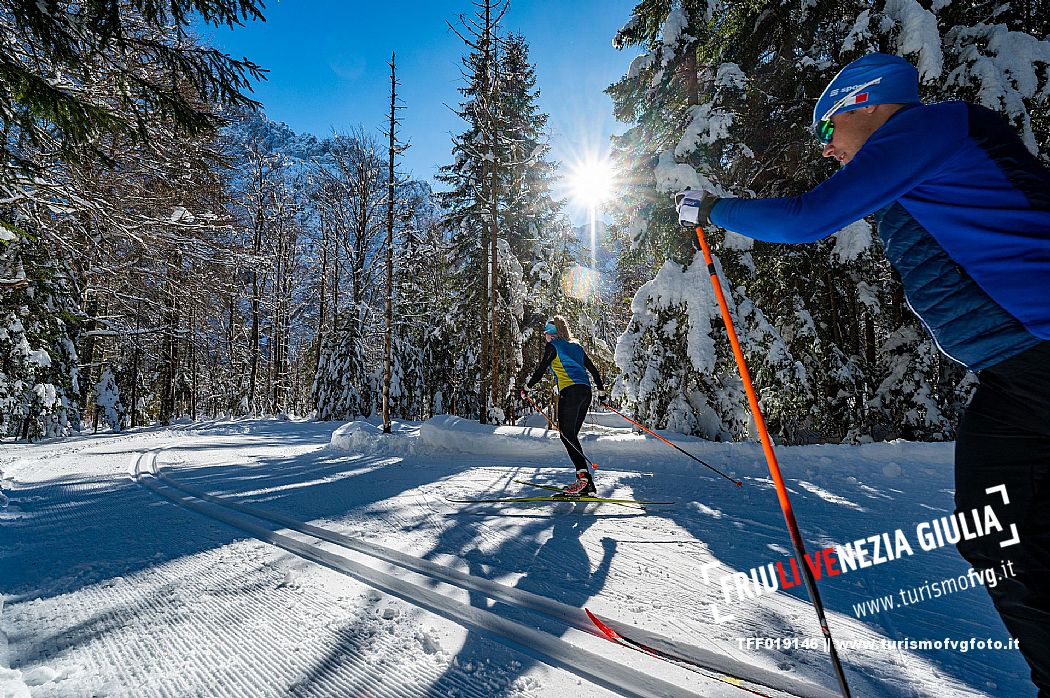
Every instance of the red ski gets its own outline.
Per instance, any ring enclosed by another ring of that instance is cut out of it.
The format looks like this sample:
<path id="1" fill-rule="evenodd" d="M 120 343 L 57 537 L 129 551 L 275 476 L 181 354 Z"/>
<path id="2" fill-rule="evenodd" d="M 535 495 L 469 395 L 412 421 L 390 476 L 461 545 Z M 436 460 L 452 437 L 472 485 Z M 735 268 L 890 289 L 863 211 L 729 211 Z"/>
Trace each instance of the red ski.
<path id="1" fill-rule="evenodd" d="M 684 668 L 733 686 L 751 694 L 765 698 L 781 698 L 785 696 L 816 695 L 836 695 L 815 686 L 808 691 L 800 685 L 797 693 L 753 679 L 746 679 L 731 675 L 717 668 L 706 666 L 693 659 L 667 652 L 648 645 L 635 639 L 623 635 L 612 628 L 600 619 L 588 609 L 584 608 L 586 615 L 605 638 L 617 644 L 675 664 Z M 772 693 L 766 693 L 759 689 L 774 691 Z"/>

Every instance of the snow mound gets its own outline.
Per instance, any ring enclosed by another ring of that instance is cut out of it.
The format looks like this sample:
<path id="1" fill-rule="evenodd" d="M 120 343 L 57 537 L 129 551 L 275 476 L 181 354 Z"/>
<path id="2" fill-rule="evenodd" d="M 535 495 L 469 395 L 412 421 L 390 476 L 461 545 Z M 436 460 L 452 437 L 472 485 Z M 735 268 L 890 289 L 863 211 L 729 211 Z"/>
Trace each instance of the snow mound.
<path id="1" fill-rule="evenodd" d="M 499 454 L 511 456 L 534 456 L 554 453 L 556 449 L 563 449 L 556 432 L 542 427 L 483 425 L 477 422 L 450 415 L 439 415 L 425 422 L 420 427 L 420 446 L 428 450 L 450 451 L 486 455 Z"/>
<path id="2" fill-rule="evenodd" d="M 589 412 L 585 420 L 585 429 L 589 426 L 593 425 L 610 428 L 620 428 L 630 430 L 634 427 L 629 421 L 617 414 L 610 412 Z"/>
<path id="3" fill-rule="evenodd" d="M 355 420 L 341 426 L 333 432 L 330 443 L 330 447 L 341 450 L 363 452 L 415 452 L 412 443 L 408 440 L 418 436 L 418 426 L 399 422 L 391 422 L 391 434 L 383 434 L 382 425 L 363 420 Z"/>

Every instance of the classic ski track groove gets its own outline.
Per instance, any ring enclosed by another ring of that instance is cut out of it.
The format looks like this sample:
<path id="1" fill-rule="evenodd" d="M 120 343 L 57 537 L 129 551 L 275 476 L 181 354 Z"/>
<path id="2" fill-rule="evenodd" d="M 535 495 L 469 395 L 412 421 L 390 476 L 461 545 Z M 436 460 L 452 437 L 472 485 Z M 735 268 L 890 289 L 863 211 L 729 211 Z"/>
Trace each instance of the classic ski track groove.
<path id="1" fill-rule="evenodd" d="M 232 513 L 237 510 L 248 513 L 243 505 L 232 506 L 218 498 L 171 481 L 155 470 L 158 448 L 137 456 L 132 468 L 132 475 L 141 484 L 169 501 L 240 529 L 265 542 L 349 576 L 372 587 L 472 629 L 497 637 L 506 645 L 553 667 L 571 672 L 618 695 L 645 698 L 698 695 L 682 687 L 647 675 L 643 672 L 579 647 L 563 639 L 506 619 L 486 610 L 473 607 L 318 547 L 269 530 Z M 307 535 L 323 540 L 313 532 L 299 530 Z M 252 512 L 254 518 L 271 519 Z M 297 527 L 307 528 L 302 522 L 295 522 Z M 309 529 L 330 534 L 310 525 Z"/>
<path id="2" fill-rule="evenodd" d="M 414 592 L 418 590 L 425 598 L 434 592 L 349 559 L 229 516 L 217 516 L 181 496 L 170 496 L 159 489 L 164 486 L 179 490 L 198 500 L 274 523 L 317 539 L 343 547 L 405 569 L 554 619 L 590 635 L 602 637 L 582 610 L 524 590 L 514 588 L 426 560 L 272 512 L 228 500 L 171 479 L 157 465 L 157 453 L 173 446 L 156 448 L 139 455 L 133 465 L 133 474 L 139 482 L 168 500 L 252 533 L 256 538 L 348 575 L 378 589 L 467 626 L 500 636 L 513 647 L 521 650 L 523 632 L 541 636 L 522 643 L 532 648 L 527 654 L 546 654 L 553 662 L 538 656 L 543 663 L 572 672 L 622 695 L 630 687 L 631 695 L 685 695 L 683 688 L 669 684 L 590 652 L 559 638 L 507 620 L 489 612 L 443 597 L 436 604 L 434 599 L 418 598 Z M 740 671 L 748 666 L 743 662 L 709 653 L 697 663 L 708 670 L 738 678 L 790 696 L 829 695 L 822 687 L 779 676 L 767 671 Z M 669 639 L 608 616 L 602 616 L 612 624 L 627 631 L 635 631 L 651 641 L 673 643 Z M 631 682 L 610 681 L 606 677 L 622 671 L 643 679 L 631 688 Z M 553 653 L 537 649 L 537 639 L 557 644 Z M 613 667 L 593 672 L 581 669 L 580 663 L 594 666 L 606 663 Z M 142 476 L 151 476 L 161 483 L 159 487 Z M 643 561 L 643 556 L 633 552 L 627 556 Z M 715 678 L 710 678 L 722 688 L 728 685 Z M 470 616 L 493 616 L 479 621 Z M 588 656 L 587 662 L 580 662 L 581 653 Z M 412 590 L 407 592 L 398 588 L 405 586 Z"/>
<path id="3" fill-rule="evenodd" d="M 318 618 L 331 617 L 331 600 L 277 592 L 283 573 L 268 563 L 264 582 L 246 579 L 243 566 L 230 564 L 230 557 L 253 566 L 257 557 L 237 545 L 167 561 L 164 570 L 154 573 L 153 589 L 149 584 L 128 585 L 113 580 L 80 588 L 76 604 L 58 599 L 48 613 L 60 612 L 67 620 L 66 631 L 34 641 L 23 658 L 33 663 L 68 653 L 67 646 L 84 645 L 76 661 L 90 668 L 85 675 L 91 678 L 71 693 L 68 685 L 34 687 L 33 695 L 101 695 L 178 698 L 220 694 L 230 696 L 313 696 L 321 698 L 367 694 L 392 698 L 413 698 L 452 691 L 468 698 L 485 698 L 503 676 L 481 673 L 485 685 L 477 686 L 479 674 L 409 662 L 396 665 L 408 683 L 390 686 L 387 676 L 391 663 L 374 665 L 369 659 L 376 656 L 398 658 L 404 653 L 398 639 L 384 632 L 369 631 L 366 638 L 337 629 L 318 635 L 287 621 L 289 612 L 296 611 Z M 288 643 L 281 647 L 260 628 L 280 627 L 296 646 L 326 654 L 334 640 L 340 647 L 337 671 L 313 674 L 313 657 L 289 655 Z M 66 508 L 39 509 L 41 517 L 62 526 L 75 522 Z M 154 662 L 157 651 L 177 662 L 161 675 L 141 670 Z M 16 605 L 17 622 L 33 624 L 36 610 L 33 606 Z M 254 586 L 250 600 L 235 589 L 248 581 Z M 97 485 L 79 482 L 71 488 L 76 492 L 89 492 Z M 174 621 L 158 627 L 148 619 L 164 615 Z M 251 673 L 232 670 L 238 664 L 253 668 Z M 537 695 L 515 687 L 514 695 Z M 248 545 L 260 548 L 265 544 L 252 541 Z M 155 502 L 147 488 L 142 493 Z M 196 622 L 203 614 L 207 622 Z"/>

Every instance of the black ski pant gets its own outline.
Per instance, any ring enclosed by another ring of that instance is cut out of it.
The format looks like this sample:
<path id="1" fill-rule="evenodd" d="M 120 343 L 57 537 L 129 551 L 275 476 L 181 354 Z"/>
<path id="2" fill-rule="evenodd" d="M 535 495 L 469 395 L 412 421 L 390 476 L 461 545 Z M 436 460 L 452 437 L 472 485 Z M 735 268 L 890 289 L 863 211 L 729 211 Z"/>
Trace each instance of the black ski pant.
<path id="1" fill-rule="evenodd" d="M 572 385 L 561 391 L 558 401 L 558 426 L 563 444 L 578 473 L 584 472 L 589 480 L 592 479 L 588 460 L 585 456 L 581 445 L 578 436 L 586 417 L 592 398 L 592 392 L 590 387 L 586 385 Z"/>
<path id="2" fill-rule="evenodd" d="M 1003 533 L 958 542 L 957 549 L 976 570 L 996 569 L 998 580 L 996 587 L 985 586 L 1010 635 L 1019 641 L 1019 649 L 1032 669 L 1032 678 L 1039 690 L 1039 698 L 1050 698 L 1050 340 L 978 373 L 979 386 L 960 423 L 955 453 L 956 511 L 964 513 L 990 505 L 1004 529 Z M 1011 524 L 1016 525 L 1020 542 L 1003 548 L 999 544 L 1011 539 Z M 1009 503 L 1004 505 L 1002 496 L 985 490 L 1005 484 Z"/>

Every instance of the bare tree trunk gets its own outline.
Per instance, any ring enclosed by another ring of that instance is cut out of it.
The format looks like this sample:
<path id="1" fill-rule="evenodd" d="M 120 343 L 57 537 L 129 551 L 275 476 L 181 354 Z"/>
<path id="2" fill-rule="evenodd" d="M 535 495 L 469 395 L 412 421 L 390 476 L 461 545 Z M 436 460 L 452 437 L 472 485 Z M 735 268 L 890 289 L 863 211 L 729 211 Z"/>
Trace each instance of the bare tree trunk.
<path id="1" fill-rule="evenodd" d="M 485 69 L 485 85 L 483 99 L 485 114 L 484 120 L 486 140 L 485 169 L 483 173 L 482 194 L 487 205 L 489 220 L 482 233 L 482 268 L 484 277 L 480 329 L 482 337 L 481 345 L 480 406 L 480 423 L 488 424 L 488 406 L 492 381 L 491 366 L 495 349 L 492 333 L 492 316 L 491 307 L 495 286 L 491 272 L 493 259 L 491 241 L 495 226 L 494 209 L 496 169 L 494 159 L 495 152 L 493 111 L 495 98 L 493 62 L 495 57 L 492 45 L 494 38 L 490 0 L 484 0 L 484 24 L 482 36 L 483 58 Z"/>
<path id="2" fill-rule="evenodd" d="M 176 388 L 179 357 L 179 330 L 180 298 L 179 268 L 182 260 L 176 259 L 172 264 L 172 270 L 168 280 L 167 305 L 165 312 L 165 338 L 162 359 L 164 368 L 163 377 L 161 407 L 161 420 L 165 423 L 169 423 L 176 414 Z"/>
<path id="3" fill-rule="evenodd" d="M 190 414 L 192 420 L 196 421 L 197 417 L 197 411 L 198 377 L 196 335 L 193 308 L 191 305 L 189 312 L 189 323 L 188 346 L 191 376 Z"/>
<path id="4" fill-rule="evenodd" d="M 498 335 L 498 255 L 497 251 L 498 229 L 498 205 L 496 200 L 497 180 L 496 173 L 497 167 L 493 163 L 492 172 L 492 191 L 493 195 L 490 202 L 490 210 L 489 261 L 490 265 L 489 276 L 490 295 L 489 300 L 489 327 L 491 352 L 490 387 L 490 399 L 492 406 L 498 403 L 498 397 L 499 381 L 498 377 L 500 350 Z"/>
<path id="5" fill-rule="evenodd" d="M 489 299 L 489 260 L 488 227 L 483 229 L 482 242 L 482 255 L 481 264 L 483 281 L 482 286 L 482 301 L 479 305 L 480 320 L 478 324 L 481 337 L 479 376 L 479 419 L 481 424 L 488 424 L 488 412 L 486 405 L 488 399 L 489 385 L 488 379 L 490 364 Z M 488 186 L 483 186 L 483 192 L 487 193 Z M 491 163 L 486 163 L 486 167 L 491 167 Z"/>
<path id="6" fill-rule="evenodd" d="M 392 53 L 390 64 L 390 80 L 391 87 L 390 96 L 387 201 L 386 275 L 386 295 L 384 345 L 384 369 L 383 392 L 383 433 L 391 433 L 390 412 L 390 396 L 392 376 L 393 287 L 393 239 L 395 183 L 396 129 L 398 122 L 396 115 L 397 106 L 396 101 L 396 54 Z"/>
<path id="7" fill-rule="evenodd" d="M 339 257 L 339 245 L 334 245 L 333 269 L 332 300 L 332 328 L 338 327 L 338 318 L 340 290 L 341 265 Z"/>
<path id="8" fill-rule="evenodd" d="M 251 332 L 249 378 L 247 401 L 250 414 L 255 414 L 255 404 L 261 346 L 261 288 L 257 266 L 262 245 L 263 227 L 262 211 L 260 206 L 260 210 L 256 212 L 256 218 L 253 242 L 254 263 L 252 267 Z"/>
<path id="9" fill-rule="evenodd" d="M 79 359 L 85 370 L 80 379 L 80 401 L 86 412 L 93 416 L 96 411 L 94 401 L 90 399 L 94 382 L 95 349 L 97 342 L 97 336 L 90 333 L 98 328 L 97 318 L 99 314 L 99 305 L 90 289 L 84 295 L 91 294 L 84 304 L 85 312 L 90 319 L 87 325 L 88 334 L 86 338 Z"/>
<path id="10" fill-rule="evenodd" d="M 489 204 L 490 228 L 490 332 L 491 360 L 490 397 L 491 405 L 495 406 L 499 401 L 498 391 L 500 386 L 499 375 L 501 351 L 499 339 L 498 304 L 498 248 L 499 224 L 499 205 L 498 201 L 499 187 L 498 177 L 500 164 L 496 155 L 498 143 L 497 133 L 498 125 L 493 117 L 490 128 L 492 142 L 491 193 Z M 499 76 L 497 63 L 498 52 L 493 44 L 492 53 L 492 69 L 491 91 L 494 96 L 498 91 Z M 496 100 L 493 96 L 493 109 Z"/>
<path id="11" fill-rule="evenodd" d="M 326 285 L 328 270 L 328 244 L 327 227 L 322 215 L 321 224 L 322 237 L 321 254 L 321 266 L 319 284 L 319 298 L 318 321 L 314 370 L 316 371 L 319 366 L 323 342 L 326 314 Z"/>
<path id="12" fill-rule="evenodd" d="M 275 252 L 273 290 L 271 303 L 273 311 L 270 342 L 270 412 L 276 415 L 281 409 L 281 393 L 282 357 L 281 352 L 283 340 L 282 336 L 283 318 L 283 292 L 285 269 L 285 254 L 286 232 L 282 221 L 278 221 L 277 240 L 277 246 Z"/>
<path id="13" fill-rule="evenodd" d="M 136 326 L 135 343 L 132 360 L 131 383 L 131 415 L 130 426 L 133 428 L 138 426 L 138 392 L 141 354 L 141 336 L 138 331 L 140 329 L 141 309 L 141 304 L 137 302 L 135 315 L 136 319 Z"/>
<path id="14" fill-rule="evenodd" d="M 281 339 L 279 347 L 280 351 L 279 376 L 281 394 L 279 407 L 282 412 L 294 411 L 289 401 L 292 391 L 290 378 L 291 374 L 290 347 L 292 300 L 292 288 L 298 232 L 296 228 L 292 227 L 288 231 L 284 239 L 284 257 L 282 274 L 281 313 L 280 335 Z"/>

